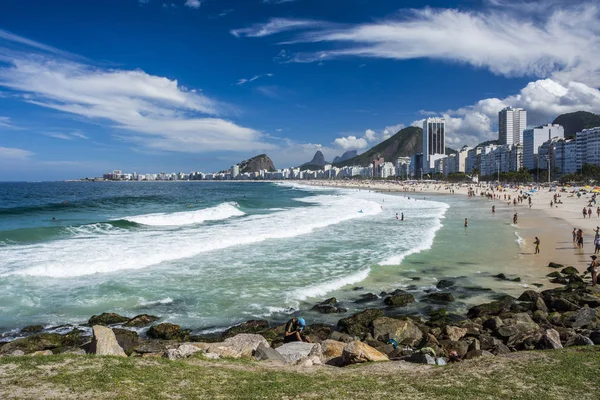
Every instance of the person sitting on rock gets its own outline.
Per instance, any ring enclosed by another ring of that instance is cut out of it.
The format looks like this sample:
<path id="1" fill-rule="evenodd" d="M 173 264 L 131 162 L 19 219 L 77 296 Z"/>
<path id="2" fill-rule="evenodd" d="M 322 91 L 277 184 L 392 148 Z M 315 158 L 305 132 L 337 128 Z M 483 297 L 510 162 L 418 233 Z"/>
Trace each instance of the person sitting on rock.
<path id="1" fill-rule="evenodd" d="M 458 362 L 462 361 L 462 357 L 460 356 L 456 350 L 454 350 L 450 352 L 449 357 L 449 362 Z"/>
<path id="2" fill-rule="evenodd" d="M 298 318 L 294 317 L 286 323 L 285 327 L 284 336 L 284 343 L 295 342 L 303 342 L 312 343 L 311 339 L 306 335 L 302 333 L 306 325 L 306 321 L 302 318 Z"/>

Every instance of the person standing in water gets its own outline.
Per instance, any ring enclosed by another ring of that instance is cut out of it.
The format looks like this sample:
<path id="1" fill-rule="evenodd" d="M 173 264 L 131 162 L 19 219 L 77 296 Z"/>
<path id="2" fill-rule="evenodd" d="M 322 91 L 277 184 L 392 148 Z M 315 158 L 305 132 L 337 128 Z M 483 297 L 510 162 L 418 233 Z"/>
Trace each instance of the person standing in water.
<path id="1" fill-rule="evenodd" d="M 469 219 L 465 218 L 464 225 L 465 228 L 469 227 L 468 226 L 468 220 Z"/>
<path id="2" fill-rule="evenodd" d="M 577 230 L 578 229 L 574 228 L 572 233 L 573 243 L 576 243 L 577 241 Z"/>
<path id="3" fill-rule="evenodd" d="M 516 225 L 517 225 L 518 220 L 518 216 L 516 212 L 513 217 L 513 224 Z"/>
<path id="4" fill-rule="evenodd" d="M 396 220 L 398 220 L 399 219 L 398 214 L 397 212 L 395 216 Z"/>
<path id="5" fill-rule="evenodd" d="M 405 214 L 401 213 L 401 221 L 404 221 L 404 215 Z"/>
<path id="6" fill-rule="evenodd" d="M 539 254 L 540 252 L 540 241 L 538 237 L 535 237 L 535 241 L 534 242 L 535 246 L 535 250 L 534 254 Z"/>
<path id="7" fill-rule="evenodd" d="M 492 213 L 495 213 L 495 205 L 493 205 L 492 208 Z"/>

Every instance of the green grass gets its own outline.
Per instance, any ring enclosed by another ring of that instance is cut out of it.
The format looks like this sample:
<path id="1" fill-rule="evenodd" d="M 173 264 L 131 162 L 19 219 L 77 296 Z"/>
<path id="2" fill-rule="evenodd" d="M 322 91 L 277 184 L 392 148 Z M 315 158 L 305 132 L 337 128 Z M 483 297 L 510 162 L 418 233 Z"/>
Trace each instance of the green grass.
<path id="1" fill-rule="evenodd" d="M 583 347 L 555 351 L 514 353 L 506 357 L 484 358 L 441 367 L 429 367 L 391 362 L 357 366 L 343 369 L 319 367 L 307 368 L 274 366 L 250 361 L 207 361 L 197 357 L 181 361 L 151 358 L 125 358 L 61 355 L 37 357 L 0 358 L 0 398 L 62 398 L 169 399 L 173 398 L 224 399 L 396 399 L 400 398 L 431 399 L 598 399 L 598 372 L 600 368 L 600 348 Z"/>

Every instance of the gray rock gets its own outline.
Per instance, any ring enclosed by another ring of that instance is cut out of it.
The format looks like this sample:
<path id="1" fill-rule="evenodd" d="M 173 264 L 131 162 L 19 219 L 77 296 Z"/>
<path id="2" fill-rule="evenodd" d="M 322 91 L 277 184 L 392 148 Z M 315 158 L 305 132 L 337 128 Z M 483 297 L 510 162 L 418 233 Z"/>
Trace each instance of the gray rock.
<path id="1" fill-rule="evenodd" d="M 589 338 L 579 334 L 576 335 L 569 339 L 565 345 L 565 347 L 577 346 L 581 346 L 594 345 L 594 342 L 590 339 Z"/>
<path id="2" fill-rule="evenodd" d="M 25 355 L 24 351 L 20 350 L 14 350 L 14 351 L 7 355 L 17 357 L 23 356 Z"/>
<path id="3" fill-rule="evenodd" d="M 203 354 L 203 356 L 208 359 L 218 359 L 221 357 L 217 354 L 213 353 L 207 353 Z"/>
<path id="4" fill-rule="evenodd" d="M 285 362 L 285 360 L 279 352 L 272 348 L 264 345 L 265 344 L 260 343 L 254 352 L 254 356 L 257 360 L 262 361 L 276 361 Z"/>
<path id="5" fill-rule="evenodd" d="M 446 360 L 445 360 L 442 358 L 437 358 L 436 360 L 436 364 L 440 366 L 445 365 L 447 364 Z"/>
<path id="6" fill-rule="evenodd" d="M 347 334 L 336 331 L 335 331 L 331 333 L 330 338 L 332 340 L 333 340 L 345 343 L 349 343 L 353 341 L 354 339 L 353 337 Z"/>
<path id="7" fill-rule="evenodd" d="M 542 343 L 544 344 L 545 348 L 554 349 L 558 349 L 563 348 L 563 347 L 560 340 L 560 335 L 556 330 L 552 329 L 546 329 L 542 337 Z"/>
<path id="8" fill-rule="evenodd" d="M 572 325 L 573 328 L 578 328 L 595 329 L 600 328 L 600 309 L 596 309 L 585 307 L 578 311 L 574 322 Z"/>
<path id="9" fill-rule="evenodd" d="M 420 342 L 423 336 L 423 334 L 419 328 L 409 319 L 403 320 L 385 317 L 376 318 L 372 323 L 372 329 L 373 337 L 386 344 L 390 339 L 394 339 L 398 343 L 413 346 Z"/>
<path id="10" fill-rule="evenodd" d="M 418 352 L 407 358 L 406 361 L 413 363 L 436 365 L 436 358 L 432 357 L 431 355 Z"/>
<path id="11" fill-rule="evenodd" d="M 41 351 L 37 351 L 29 355 L 32 356 L 46 356 L 53 355 L 53 352 L 50 350 L 45 350 Z"/>
<path id="12" fill-rule="evenodd" d="M 282 356 L 286 363 L 295 363 L 303 357 L 308 356 L 316 345 L 317 344 L 302 342 L 290 342 L 292 343 L 287 343 L 276 349 L 275 350 Z"/>
<path id="13" fill-rule="evenodd" d="M 225 339 L 224 345 L 232 349 L 234 352 L 239 353 L 239 357 L 249 359 L 261 343 L 268 348 L 269 344 L 263 336 L 256 334 L 239 334 L 233 337 Z"/>
<path id="14" fill-rule="evenodd" d="M 199 351 L 201 351 L 200 349 L 190 344 L 186 343 L 185 343 L 180 346 L 179 346 L 177 350 L 178 350 L 182 357 L 182 358 L 186 358 L 194 354 Z"/>
<path id="15" fill-rule="evenodd" d="M 98 355 L 107 355 L 127 357 L 123 349 L 120 347 L 112 330 L 104 326 L 98 325 L 94 325 L 92 328 L 93 332 L 93 336 L 90 348 L 90 353 Z"/>
<path id="16" fill-rule="evenodd" d="M 483 327 L 490 330 L 495 331 L 504 325 L 503 321 L 502 321 L 499 317 L 496 316 L 489 318 L 483 323 Z"/>

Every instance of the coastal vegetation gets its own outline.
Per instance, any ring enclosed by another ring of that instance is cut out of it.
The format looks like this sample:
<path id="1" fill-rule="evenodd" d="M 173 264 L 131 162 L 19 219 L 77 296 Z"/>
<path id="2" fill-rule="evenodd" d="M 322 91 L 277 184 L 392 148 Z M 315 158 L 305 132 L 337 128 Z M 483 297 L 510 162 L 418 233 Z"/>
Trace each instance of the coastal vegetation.
<path id="1" fill-rule="evenodd" d="M 600 368 L 600 348 L 590 346 L 549 351 L 520 352 L 492 358 L 480 358 L 442 367 L 399 363 L 370 363 L 347 369 L 338 369 L 331 367 L 308 368 L 288 367 L 244 360 L 206 360 L 200 354 L 178 362 L 162 358 L 125 358 L 88 355 L 84 356 L 60 355 L 41 357 L 0 358 L 0 397 L 27 399 L 48 398 L 67 399 L 76 398 L 101 399 L 109 397 L 123 399 L 169 399 L 173 398 L 224 399 L 309 399 L 329 398 L 376 399 L 502 399 L 593 399 L 597 398 L 597 372 Z"/>

